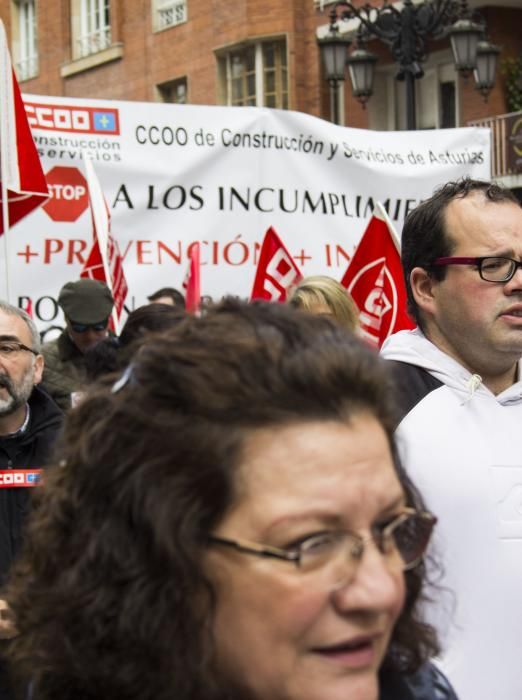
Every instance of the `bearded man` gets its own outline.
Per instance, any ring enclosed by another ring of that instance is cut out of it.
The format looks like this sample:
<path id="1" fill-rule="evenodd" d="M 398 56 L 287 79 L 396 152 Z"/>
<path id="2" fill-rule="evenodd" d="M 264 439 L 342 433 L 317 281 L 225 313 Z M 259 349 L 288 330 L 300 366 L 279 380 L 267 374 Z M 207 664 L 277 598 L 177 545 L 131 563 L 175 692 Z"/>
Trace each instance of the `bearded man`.
<path id="1" fill-rule="evenodd" d="M 41 467 L 45 465 L 52 445 L 61 427 L 64 414 L 49 396 L 37 386 L 41 381 L 44 365 L 39 334 L 31 318 L 21 309 L 0 301 L 0 586 L 6 580 L 10 567 L 20 548 L 24 524 L 29 510 L 31 488 L 39 480 Z M 3 655 L 7 641 L 0 641 L 0 700 L 10 700 L 14 697 Z M 0 640 L 7 640 L 16 632 L 3 600 L 0 599 Z"/>
<path id="2" fill-rule="evenodd" d="M 63 413 L 49 396 L 37 386 L 41 381 L 44 363 L 43 357 L 40 353 L 40 336 L 32 320 L 24 311 L 0 300 L 0 584 L 4 582 L 12 562 L 20 547 L 24 522 L 29 508 L 31 487 L 39 480 L 41 467 L 45 465 L 52 445 L 62 424 Z M 8 632 L 0 616 L 0 637 Z"/>

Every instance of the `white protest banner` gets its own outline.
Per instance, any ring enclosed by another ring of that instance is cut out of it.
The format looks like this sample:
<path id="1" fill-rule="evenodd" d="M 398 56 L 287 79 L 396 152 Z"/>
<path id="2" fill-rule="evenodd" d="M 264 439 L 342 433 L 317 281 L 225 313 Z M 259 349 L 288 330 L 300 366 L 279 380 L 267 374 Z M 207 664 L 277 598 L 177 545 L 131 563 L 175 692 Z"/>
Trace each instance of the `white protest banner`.
<path id="1" fill-rule="evenodd" d="M 472 128 L 409 132 L 379 132 L 344 128 L 302 113 L 258 108 L 233 108 L 27 96 L 23 99 L 53 198 L 9 231 L 12 298 L 24 308 L 31 300 L 36 322 L 43 328 L 62 320 L 55 303 L 61 285 L 78 277 L 93 242 L 83 157 L 92 159 L 111 212 L 112 232 L 121 249 L 129 291 L 126 303 L 131 308 L 145 302 L 147 295 L 164 286 L 181 287 L 193 243 L 200 241 L 202 294 L 218 298 L 227 293 L 248 297 L 252 286 L 261 243 L 268 228 L 272 225 L 304 275 L 324 273 L 340 280 L 370 218 L 376 201 L 382 202 L 399 232 L 405 215 L 440 184 L 466 174 L 484 179 L 490 176 L 490 130 Z"/>

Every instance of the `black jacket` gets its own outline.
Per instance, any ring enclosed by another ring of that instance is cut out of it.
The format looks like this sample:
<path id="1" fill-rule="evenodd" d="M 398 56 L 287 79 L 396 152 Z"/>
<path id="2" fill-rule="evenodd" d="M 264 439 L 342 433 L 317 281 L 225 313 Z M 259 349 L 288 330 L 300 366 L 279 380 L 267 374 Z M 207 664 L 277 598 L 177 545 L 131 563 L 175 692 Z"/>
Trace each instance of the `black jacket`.
<path id="1" fill-rule="evenodd" d="M 431 663 L 426 663 L 415 673 L 409 676 L 385 671 L 380 673 L 380 684 L 381 688 L 379 700 L 458 700 L 454 690 L 440 670 Z"/>
<path id="2" fill-rule="evenodd" d="M 395 384 L 394 391 L 394 398 L 396 406 L 396 425 L 397 427 L 404 417 L 428 394 L 443 385 L 442 381 L 434 377 L 425 369 L 416 365 L 394 360 L 387 360 L 386 365 L 392 376 Z"/>
<path id="3" fill-rule="evenodd" d="M 0 437 L 0 470 L 13 468 L 26 469 L 43 467 L 47 462 L 51 448 L 62 425 L 63 413 L 49 396 L 41 388 L 35 387 L 29 399 L 30 419 L 27 428 L 22 435 L 13 437 Z M 23 525 L 30 506 L 31 488 L 0 488 L 0 584 L 4 582 L 9 569 L 20 547 Z"/>
<path id="4" fill-rule="evenodd" d="M 43 376 L 43 387 L 63 411 L 71 409 L 71 393 L 84 390 L 86 381 L 85 356 L 76 346 L 69 337 L 68 333 L 64 330 L 59 337 L 43 345 L 42 352 L 45 362 Z"/>

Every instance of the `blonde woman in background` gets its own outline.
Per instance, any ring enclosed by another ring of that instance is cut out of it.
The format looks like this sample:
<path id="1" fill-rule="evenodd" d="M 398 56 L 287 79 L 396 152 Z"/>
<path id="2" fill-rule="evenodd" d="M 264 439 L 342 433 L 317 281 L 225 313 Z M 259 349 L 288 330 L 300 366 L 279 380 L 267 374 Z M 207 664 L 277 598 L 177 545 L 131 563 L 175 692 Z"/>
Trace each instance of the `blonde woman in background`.
<path id="1" fill-rule="evenodd" d="M 349 292 L 338 282 L 330 277 L 322 275 L 305 277 L 291 290 L 288 301 L 291 306 L 316 314 L 329 315 L 345 328 L 351 331 L 357 331 L 359 327 L 359 311 Z"/>

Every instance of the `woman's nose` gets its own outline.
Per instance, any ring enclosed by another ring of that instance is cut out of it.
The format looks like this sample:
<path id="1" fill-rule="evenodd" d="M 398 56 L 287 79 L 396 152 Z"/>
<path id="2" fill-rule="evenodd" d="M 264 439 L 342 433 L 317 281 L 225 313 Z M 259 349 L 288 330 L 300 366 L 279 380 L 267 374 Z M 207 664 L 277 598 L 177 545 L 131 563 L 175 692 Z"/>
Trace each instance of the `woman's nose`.
<path id="1" fill-rule="evenodd" d="M 342 612 L 353 610 L 383 611 L 403 607 L 405 585 L 403 568 L 396 558 L 390 558 L 382 554 L 373 543 L 366 543 L 363 553 L 354 563 L 355 568 L 352 575 L 339 583 L 332 592 L 332 598 L 337 609 Z"/>

